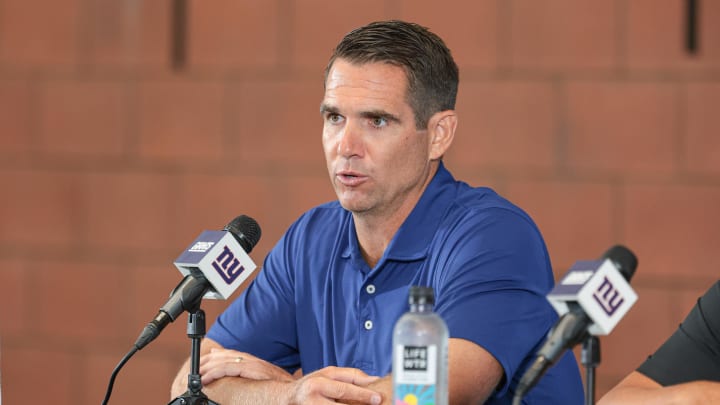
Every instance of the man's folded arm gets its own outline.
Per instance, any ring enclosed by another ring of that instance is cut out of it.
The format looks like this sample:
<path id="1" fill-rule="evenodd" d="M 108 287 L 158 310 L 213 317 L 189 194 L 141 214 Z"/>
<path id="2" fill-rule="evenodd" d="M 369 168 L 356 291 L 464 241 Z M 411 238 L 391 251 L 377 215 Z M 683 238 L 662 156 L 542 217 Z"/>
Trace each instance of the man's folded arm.
<path id="1" fill-rule="evenodd" d="M 224 348 L 212 339 L 205 338 L 201 346 L 200 373 L 203 377 L 203 392 L 212 400 L 219 403 L 246 404 L 329 404 L 343 402 L 373 405 L 380 405 L 383 396 L 366 386 L 378 379 L 357 369 L 334 367 L 327 367 L 299 378 L 272 364 L 249 354 Z M 181 368 L 172 386 L 171 395 L 174 399 L 187 391 L 187 376 L 189 372 L 189 359 Z"/>

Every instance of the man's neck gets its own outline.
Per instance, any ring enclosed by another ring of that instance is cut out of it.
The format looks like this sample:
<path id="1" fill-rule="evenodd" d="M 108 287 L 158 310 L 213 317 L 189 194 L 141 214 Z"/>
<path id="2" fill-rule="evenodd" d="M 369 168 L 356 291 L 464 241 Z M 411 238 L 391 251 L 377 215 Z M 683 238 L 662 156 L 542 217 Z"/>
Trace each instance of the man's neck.
<path id="1" fill-rule="evenodd" d="M 408 213 L 401 218 L 397 216 L 390 218 L 370 218 L 366 215 L 353 215 L 360 249 L 363 256 L 370 268 L 374 268 L 384 253 L 387 247 L 399 228 L 407 217 Z"/>
<path id="2" fill-rule="evenodd" d="M 406 200 L 399 206 L 394 209 L 379 213 L 352 213 L 360 249 L 364 259 L 370 268 L 374 268 L 382 257 L 390 242 L 417 204 L 437 171 L 438 165 L 431 169 L 425 182 L 418 192 L 407 196 Z"/>

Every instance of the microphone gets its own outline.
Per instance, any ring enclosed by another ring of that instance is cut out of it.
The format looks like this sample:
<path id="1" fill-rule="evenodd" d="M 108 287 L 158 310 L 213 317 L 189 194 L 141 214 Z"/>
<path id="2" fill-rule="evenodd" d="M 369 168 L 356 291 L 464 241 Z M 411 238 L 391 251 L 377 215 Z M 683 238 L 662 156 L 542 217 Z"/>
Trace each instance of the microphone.
<path id="1" fill-rule="evenodd" d="M 248 255 L 260 239 L 261 230 L 255 219 L 242 215 L 235 218 L 220 231 L 205 231 L 198 236 L 194 242 L 175 260 L 174 264 L 185 277 L 172 291 L 168 300 L 161 308 L 153 320 L 149 322 L 135 342 L 135 347 L 139 350 L 143 348 L 158 336 L 163 329 L 185 311 L 194 312 L 198 310 L 203 297 L 214 299 L 226 299 L 255 271 L 256 265 Z"/>
<path id="2" fill-rule="evenodd" d="M 549 332 L 547 340 L 537 353 L 537 357 L 535 361 L 522 377 L 516 389 L 515 398 L 521 398 L 536 384 L 549 368 L 557 362 L 564 352 L 578 344 L 590 335 L 608 335 L 637 300 L 637 295 L 630 286 L 629 281 L 634 274 L 638 261 L 632 251 L 620 244 L 610 248 L 598 261 L 577 261 L 549 294 L 547 298 L 561 317 Z"/>

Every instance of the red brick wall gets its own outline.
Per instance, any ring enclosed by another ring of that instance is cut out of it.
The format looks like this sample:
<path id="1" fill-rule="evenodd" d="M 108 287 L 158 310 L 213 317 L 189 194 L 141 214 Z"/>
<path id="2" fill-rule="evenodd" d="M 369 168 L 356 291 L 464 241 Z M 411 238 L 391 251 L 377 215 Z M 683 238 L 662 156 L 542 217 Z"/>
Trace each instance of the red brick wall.
<path id="1" fill-rule="evenodd" d="M 475 185 L 490 185 L 528 210 L 543 229 L 558 276 L 575 260 L 595 258 L 613 243 L 624 243 L 636 252 L 641 262 L 634 283 L 641 299 L 611 336 L 603 338 L 603 361 L 597 373 L 600 395 L 632 369 L 674 329 L 699 295 L 718 277 L 720 234 L 720 113 L 720 2 L 700 0 L 699 53 L 691 56 L 684 49 L 684 0 L 369 0 L 357 2 L 237 0 L 189 1 L 188 64 L 178 72 L 170 64 L 171 1 L 109 0 L 0 0 L 0 305 L 1 389 L 7 403 L 97 404 L 102 400 L 110 373 L 179 280 L 171 261 L 203 229 L 217 229 L 242 212 L 259 220 L 264 236 L 252 255 L 258 263 L 297 214 L 332 197 L 321 154 L 319 107 L 322 71 L 333 45 L 350 29 L 375 19 L 402 18 L 426 24 L 446 39 L 461 66 L 458 137 L 445 162 L 457 176 Z M 168 384 L 190 349 L 183 321 L 169 327 L 157 341 L 134 356 L 118 376 L 111 403 L 161 403 L 169 401 Z M 203 306 L 212 320 L 226 303 L 206 301 Z"/>

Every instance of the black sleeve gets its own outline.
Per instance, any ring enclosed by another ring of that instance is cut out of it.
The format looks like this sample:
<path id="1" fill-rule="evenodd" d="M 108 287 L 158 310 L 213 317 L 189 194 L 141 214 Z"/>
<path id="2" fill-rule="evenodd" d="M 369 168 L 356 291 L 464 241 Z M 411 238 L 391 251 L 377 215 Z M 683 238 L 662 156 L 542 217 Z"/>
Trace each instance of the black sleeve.
<path id="1" fill-rule="evenodd" d="M 701 297 L 678 329 L 662 346 L 639 367 L 638 371 L 664 386 L 699 380 L 720 381 L 720 281 L 718 281 Z"/>

